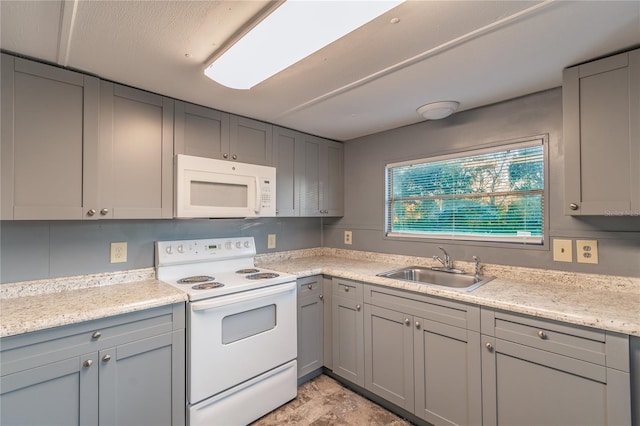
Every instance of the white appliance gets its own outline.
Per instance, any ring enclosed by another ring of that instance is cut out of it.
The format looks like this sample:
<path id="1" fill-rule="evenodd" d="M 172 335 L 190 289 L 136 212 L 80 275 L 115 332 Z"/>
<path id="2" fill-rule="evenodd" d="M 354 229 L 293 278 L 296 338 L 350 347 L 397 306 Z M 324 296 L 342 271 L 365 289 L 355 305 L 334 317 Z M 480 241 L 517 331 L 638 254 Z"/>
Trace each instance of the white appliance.
<path id="1" fill-rule="evenodd" d="M 270 217 L 276 215 L 276 169 L 273 167 L 227 161 L 178 154 L 175 159 L 176 190 L 174 215 L 178 218 L 189 218 Z"/>
<path id="2" fill-rule="evenodd" d="M 158 278 L 186 292 L 189 297 L 187 313 L 187 382 L 188 424 L 192 426 L 209 425 L 246 425 L 297 396 L 297 363 L 296 276 L 258 268 L 254 266 L 255 246 L 253 237 L 240 237 L 156 242 L 156 269 Z"/>

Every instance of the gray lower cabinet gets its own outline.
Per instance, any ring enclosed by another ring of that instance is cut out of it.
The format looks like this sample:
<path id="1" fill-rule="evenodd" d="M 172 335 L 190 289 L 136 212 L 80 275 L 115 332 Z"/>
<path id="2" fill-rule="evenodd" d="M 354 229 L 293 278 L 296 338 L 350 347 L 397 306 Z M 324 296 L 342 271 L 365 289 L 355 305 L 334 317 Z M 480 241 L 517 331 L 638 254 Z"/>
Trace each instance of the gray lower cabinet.
<path id="1" fill-rule="evenodd" d="M 335 374 L 359 386 L 364 386 L 364 322 L 363 301 L 363 283 L 334 278 L 332 296 L 332 369 Z"/>
<path id="2" fill-rule="evenodd" d="M 324 355 L 323 351 L 324 327 L 324 307 L 323 284 L 323 277 L 319 275 L 310 277 L 301 278 L 297 280 L 298 288 L 297 296 L 298 298 L 297 313 L 298 317 L 298 328 L 297 332 L 298 340 L 298 354 L 297 358 L 298 372 L 298 379 L 322 368 Z"/>
<path id="3" fill-rule="evenodd" d="M 482 371 L 483 425 L 507 424 L 512 425 L 631 425 L 631 407 L 629 365 L 629 336 L 497 311 L 482 309 Z"/>
<path id="4" fill-rule="evenodd" d="M 629 216 L 640 211 L 640 48 L 606 58 L 565 69 L 563 75 L 563 118 L 565 173 L 565 215 L 620 215 Z"/>
<path id="5" fill-rule="evenodd" d="M 109 318 L 5 338 L 1 339 L 0 423 L 8 425 L 141 425 L 180 425 L 185 423 L 185 356 L 184 303 Z"/>
<path id="6" fill-rule="evenodd" d="M 477 306 L 371 285 L 364 285 L 365 345 L 365 389 L 435 425 L 478 425 L 482 423 L 481 388 L 481 355 L 479 347 L 480 310 Z"/>

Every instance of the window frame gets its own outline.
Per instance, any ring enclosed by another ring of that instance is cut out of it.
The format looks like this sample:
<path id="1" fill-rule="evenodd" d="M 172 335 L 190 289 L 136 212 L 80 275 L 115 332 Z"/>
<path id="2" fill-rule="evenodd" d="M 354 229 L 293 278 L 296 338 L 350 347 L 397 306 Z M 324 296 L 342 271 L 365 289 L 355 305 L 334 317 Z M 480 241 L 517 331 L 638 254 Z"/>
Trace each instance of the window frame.
<path id="1" fill-rule="evenodd" d="M 383 196 L 384 209 L 383 237 L 386 240 L 424 242 L 445 244 L 460 244 L 473 246 L 492 247 L 534 250 L 549 250 L 549 230 L 549 134 L 541 134 L 531 136 L 481 144 L 469 147 L 446 151 L 435 152 L 419 157 L 406 158 L 401 160 L 384 162 L 384 190 Z M 434 235 L 413 233 L 392 232 L 388 229 L 390 221 L 389 195 L 390 187 L 388 169 L 393 166 L 398 166 L 446 160 L 448 158 L 458 158 L 499 151 L 520 145 L 525 146 L 539 141 L 542 145 L 543 171 L 543 190 L 542 199 L 543 207 L 542 218 L 543 222 L 541 242 L 508 241 L 507 239 L 482 239 L 482 235 L 476 238 L 470 237 Z"/>

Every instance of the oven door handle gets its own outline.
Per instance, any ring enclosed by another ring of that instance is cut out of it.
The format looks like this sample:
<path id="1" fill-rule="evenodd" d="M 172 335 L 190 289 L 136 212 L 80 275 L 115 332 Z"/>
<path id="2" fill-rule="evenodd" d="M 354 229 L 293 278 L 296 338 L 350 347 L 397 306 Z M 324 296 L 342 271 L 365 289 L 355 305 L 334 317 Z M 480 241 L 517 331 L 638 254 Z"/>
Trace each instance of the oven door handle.
<path id="1" fill-rule="evenodd" d="M 212 299 L 208 301 L 200 302 L 195 302 L 191 304 L 191 309 L 194 311 L 203 311 L 207 310 L 258 299 L 292 291 L 295 291 L 297 283 L 293 282 L 285 285 L 276 285 L 262 289 L 246 291 L 241 293 Z"/>

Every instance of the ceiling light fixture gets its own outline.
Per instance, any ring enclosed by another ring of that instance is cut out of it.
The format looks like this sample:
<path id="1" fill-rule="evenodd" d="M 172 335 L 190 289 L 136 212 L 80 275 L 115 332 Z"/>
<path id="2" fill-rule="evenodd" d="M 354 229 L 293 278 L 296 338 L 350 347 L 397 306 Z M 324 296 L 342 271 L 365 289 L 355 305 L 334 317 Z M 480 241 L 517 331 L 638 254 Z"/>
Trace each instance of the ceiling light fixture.
<path id="1" fill-rule="evenodd" d="M 454 101 L 442 101 L 426 104 L 416 109 L 417 113 L 423 117 L 428 120 L 436 120 L 448 117 L 456 111 L 459 107 L 461 103 Z"/>
<path id="2" fill-rule="evenodd" d="M 249 89 L 261 82 L 326 46 L 395 7 L 405 0 L 317 1 L 289 0 L 284 2 L 229 48 L 220 55 L 212 57 L 205 65 L 204 75 L 225 86 L 236 89 Z"/>

